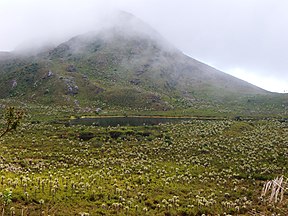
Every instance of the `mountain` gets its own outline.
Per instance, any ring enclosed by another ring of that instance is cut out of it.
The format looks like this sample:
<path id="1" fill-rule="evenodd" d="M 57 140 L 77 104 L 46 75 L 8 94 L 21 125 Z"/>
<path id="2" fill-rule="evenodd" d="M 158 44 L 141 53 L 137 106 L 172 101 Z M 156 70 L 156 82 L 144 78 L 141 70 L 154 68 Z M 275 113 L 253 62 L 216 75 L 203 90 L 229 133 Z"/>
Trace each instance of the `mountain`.
<path id="1" fill-rule="evenodd" d="M 267 102 L 266 98 L 273 98 L 278 96 L 218 70 L 185 55 L 167 41 L 151 27 L 129 13 L 121 12 L 108 25 L 97 31 L 74 37 L 67 41 L 62 43 L 55 47 L 46 47 L 33 52 L 21 53 L 14 52 L 10 53 L 0 53 L 0 98 L 15 98 L 19 100 L 32 103 L 83 106 L 99 106 L 107 108 L 118 107 L 127 109 L 156 110 L 187 109 L 191 108 L 199 109 L 210 107 L 225 108 L 231 106 L 245 108 L 256 102 L 261 105 Z"/>

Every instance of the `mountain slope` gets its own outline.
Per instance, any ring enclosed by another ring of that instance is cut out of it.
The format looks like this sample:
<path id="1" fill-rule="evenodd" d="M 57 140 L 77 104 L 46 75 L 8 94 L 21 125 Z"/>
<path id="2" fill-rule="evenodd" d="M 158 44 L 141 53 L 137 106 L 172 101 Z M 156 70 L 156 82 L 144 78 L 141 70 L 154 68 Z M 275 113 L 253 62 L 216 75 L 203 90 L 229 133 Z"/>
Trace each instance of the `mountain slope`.
<path id="1" fill-rule="evenodd" d="M 185 55 L 166 41 L 153 29 L 130 14 L 121 12 L 117 17 L 117 22 L 99 31 L 77 36 L 49 50 L 43 50 L 32 56 L 26 56 L 8 53 L 0 54 L 0 83 L 3 87 L 0 91 L 0 98 L 15 97 L 28 101 L 42 103 L 71 104 L 78 106 L 90 104 L 100 104 L 104 106 L 128 107 L 145 109 L 164 110 L 176 108 L 203 107 L 203 105 L 214 105 L 228 106 L 246 103 L 249 98 L 269 95 L 270 98 L 273 94 L 239 79 L 224 73 Z"/>

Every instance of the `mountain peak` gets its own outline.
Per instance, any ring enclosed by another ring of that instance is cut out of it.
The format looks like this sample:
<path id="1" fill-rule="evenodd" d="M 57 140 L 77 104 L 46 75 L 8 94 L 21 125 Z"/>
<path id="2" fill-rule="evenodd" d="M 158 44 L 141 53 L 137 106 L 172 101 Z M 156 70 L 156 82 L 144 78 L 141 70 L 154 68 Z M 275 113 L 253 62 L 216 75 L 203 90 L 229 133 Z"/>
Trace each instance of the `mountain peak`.
<path id="1" fill-rule="evenodd" d="M 136 16 L 131 13 L 130 13 L 126 11 L 120 10 L 116 12 L 115 15 L 118 19 L 125 21 L 128 21 L 132 19 L 136 19 Z"/>
<path id="2" fill-rule="evenodd" d="M 36 56 L 25 59 L 17 59 L 0 63 L 0 85 L 4 87 L 0 94 L 0 98 L 11 97 L 19 97 L 34 101 L 40 101 L 48 103 L 72 103 L 76 100 L 78 104 L 99 102 L 117 107 L 128 107 L 161 110 L 166 110 L 174 107 L 183 108 L 207 106 L 213 104 L 230 104 L 230 98 L 235 98 L 237 106 L 246 103 L 247 98 L 260 94 L 264 96 L 267 92 L 248 83 L 228 75 L 185 55 L 172 46 L 158 33 L 153 28 L 130 13 L 120 11 L 109 18 L 106 25 L 99 31 L 74 37 L 58 46 Z M 4 52 L 2 56 L 8 56 Z M 13 85 L 17 81 L 17 86 Z"/>
<path id="3" fill-rule="evenodd" d="M 114 31 L 114 33 L 124 35 L 122 36 L 131 37 L 146 37 L 151 39 L 156 40 L 159 42 L 164 42 L 168 44 L 168 42 L 152 27 L 148 24 L 143 21 L 139 18 L 128 12 L 122 11 L 117 11 L 106 19 L 105 24 L 105 25 L 102 30 L 102 32 Z"/>

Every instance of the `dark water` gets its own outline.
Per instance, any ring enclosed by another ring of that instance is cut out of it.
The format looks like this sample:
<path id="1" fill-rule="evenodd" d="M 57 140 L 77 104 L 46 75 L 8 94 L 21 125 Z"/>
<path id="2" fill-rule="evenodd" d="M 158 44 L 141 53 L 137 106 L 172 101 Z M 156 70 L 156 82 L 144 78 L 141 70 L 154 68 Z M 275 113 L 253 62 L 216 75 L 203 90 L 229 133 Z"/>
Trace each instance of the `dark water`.
<path id="1" fill-rule="evenodd" d="M 118 126 L 116 125 L 125 126 L 140 126 L 147 125 L 151 126 L 152 125 L 156 125 L 168 123 L 178 123 L 178 122 L 191 120 L 191 118 L 163 118 L 159 117 L 155 118 L 155 117 L 151 118 L 147 117 L 103 117 L 101 118 L 83 118 L 70 120 L 70 124 L 75 125 L 92 125 L 105 127 L 110 126 Z"/>

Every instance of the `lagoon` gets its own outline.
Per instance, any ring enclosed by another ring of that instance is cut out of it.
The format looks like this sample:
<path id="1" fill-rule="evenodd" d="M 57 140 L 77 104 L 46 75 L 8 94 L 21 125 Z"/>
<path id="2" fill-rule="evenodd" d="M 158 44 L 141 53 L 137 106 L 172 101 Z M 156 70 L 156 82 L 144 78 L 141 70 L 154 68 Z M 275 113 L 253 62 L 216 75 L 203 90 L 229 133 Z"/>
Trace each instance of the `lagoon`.
<path id="1" fill-rule="evenodd" d="M 162 124 L 171 123 L 179 123 L 179 122 L 192 120 L 194 118 L 184 117 L 159 117 L 143 116 L 123 117 L 119 117 L 116 116 L 112 117 L 84 117 L 70 120 L 69 123 L 71 125 L 83 125 L 92 126 L 90 125 L 105 127 L 112 126 L 110 127 L 121 126 L 142 126 L 146 125 L 149 126 Z"/>

